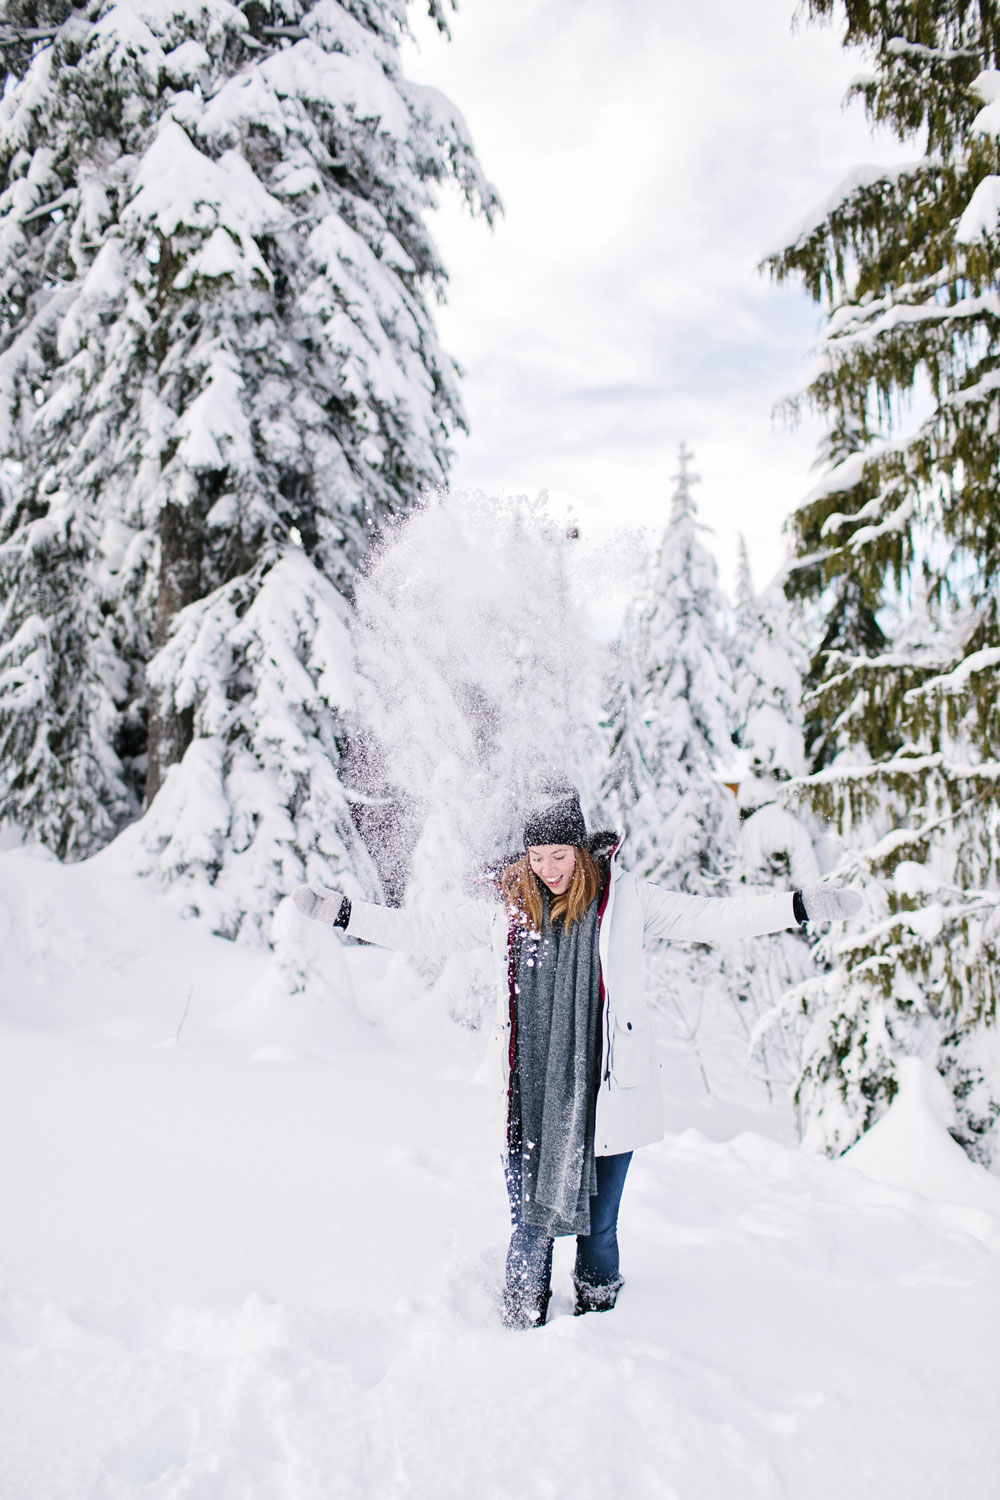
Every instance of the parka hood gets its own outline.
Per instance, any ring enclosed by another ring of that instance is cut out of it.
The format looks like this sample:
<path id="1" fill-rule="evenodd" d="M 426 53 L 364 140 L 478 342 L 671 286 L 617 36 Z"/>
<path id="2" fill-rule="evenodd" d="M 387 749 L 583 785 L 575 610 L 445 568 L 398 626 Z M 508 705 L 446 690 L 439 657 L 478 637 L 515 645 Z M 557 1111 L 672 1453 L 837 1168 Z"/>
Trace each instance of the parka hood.
<path id="1" fill-rule="evenodd" d="M 585 846 L 596 859 L 610 860 L 613 855 L 621 846 L 624 841 L 624 835 L 618 831 L 608 829 L 596 831 L 588 836 Z"/>

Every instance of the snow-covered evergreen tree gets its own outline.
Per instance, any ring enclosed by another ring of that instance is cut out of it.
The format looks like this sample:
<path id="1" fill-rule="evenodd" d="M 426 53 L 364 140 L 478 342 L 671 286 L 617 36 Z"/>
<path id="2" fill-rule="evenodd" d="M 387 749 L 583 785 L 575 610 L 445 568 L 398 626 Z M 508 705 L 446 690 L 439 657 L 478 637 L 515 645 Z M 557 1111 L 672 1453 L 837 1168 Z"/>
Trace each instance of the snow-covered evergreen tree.
<path id="1" fill-rule="evenodd" d="M 650 577 L 628 617 L 618 651 L 619 676 L 606 700 L 605 724 L 611 735 L 611 752 L 604 785 L 605 801 L 618 812 L 627 836 L 622 856 L 628 868 L 669 888 L 699 894 L 722 894 L 729 877 L 737 828 L 735 799 L 721 777 L 732 761 L 735 704 L 726 630 L 728 608 L 719 588 L 715 562 L 699 535 L 690 452 L 681 444 L 670 515 Z M 707 1088 L 711 1086 L 697 1038 L 706 1009 L 716 1014 L 724 992 L 719 955 L 691 945 L 664 944 L 647 954 L 647 976 L 651 997 L 670 1045 L 693 1049 Z"/>
<path id="2" fill-rule="evenodd" d="M 639 872 L 674 889 L 706 894 L 718 891 L 735 833 L 735 803 L 719 776 L 732 757 L 735 703 L 726 632 L 726 603 L 719 588 L 716 563 L 701 539 L 693 492 L 697 477 L 690 468 L 691 454 L 682 443 L 669 523 L 664 533 L 651 586 L 640 621 L 639 643 L 646 663 L 644 713 L 655 807 L 640 801 L 632 813 L 636 847 L 649 846 Z"/>
<path id="3" fill-rule="evenodd" d="M 749 775 L 761 783 L 761 800 L 772 800 L 763 793 L 804 773 L 806 768 L 802 714 L 803 676 L 808 664 L 806 650 L 796 635 L 780 575 L 759 597 L 754 591 L 745 539 L 741 534 L 732 644 L 732 658 L 736 703 L 736 741 L 744 753 Z"/>
<path id="4" fill-rule="evenodd" d="M 727 640 L 734 681 L 734 739 L 738 748 L 732 763 L 740 820 L 733 853 L 732 877 L 755 887 L 789 888 L 816 879 L 817 866 L 810 835 L 801 819 L 777 803 L 782 783 L 802 771 L 801 684 L 787 606 L 779 580 L 760 598 L 754 591 L 745 539 L 740 535 L 734 611 Z M 710 963 L 701 965 L 701 986 L 719 988 L 719 966 L 723 981 L 715 1003 L 723 1002 L 745 1054 L 744 1070 L 772 1102 L 787 1101 L 798 1074 L 799 1038 L 781 1003 L 786 989 L 815 972 L 808 945 L 800 935 L 791 933 L 727 946 Z M 713 1064 L 703 1062 L 707 1079 Z"/>
<path id="5" fill-rule="evenodd" d="M 810 735 L 815 771 L 803 788 L 817 814 L 834 821 L 849 852 L 843 869 L 860 876 L 868 896 L 868 912 L 846 939 L 834 933 L 824 945 L 832 971 L 802 994 L 812 1030 L 801 1093 L 813 1112 L 813 1140 L 840 1151 L 877 1118 L 895 1093 L 895 1059 L 916 1051 L 949 1079 L 958 1109 L 957 1138 L 985 1160 L 995 1151 L 1000 1090 L 982 1061 L 982 1033 L 996 1026 L 1000 948 L 1000 824 L 997 665 L 1000 661 L 1000 544 L 996 500 L 1000 468 L 1000 364 L 995 311 L 1000 274 L 997 185 L 1000 181 L 1000 14 L 994 5 L 906 0 L 875 6 L 856 0 L 806 0 L 811 16 L 846 16 L 846 44 L 864 47 L 871 68 L 856 85 L 871 115 L 914 143 L 915 158 L 902 167 L 860 169 L 770 265 L 779 278 L 798 274 L 828 313 L 823 365 L 807 396 L 831 423 L 823 455 L 833 466 L 793 519 L 799 556 L 791 584 L 823 612 L 822 637 L 810 676 Z M 913 391 L 919 416 L 907 421 Z"/>
<path id="6" fill-rule="evenodd" d="M 785 890 L 805 887 L 820 877 L 811 828 L 801 808 L 793 810 L 781 802 L 783 788 L 805 772 L 801 678 L 808 660 L 797 638 L 780 574 L 760 596 L 755 593 L 745 539 L 741 534 L 731 647 L 736 699 L 736 740 L 743 758 L 737 796 L 740 818 L 734 873 L 747 885 Z M 787 932 L 745 943 L 725 956 L 726 972 L 752 1057 L 756 1059 L 771 1097 L 788 1097 L 799 1076 L 801 1057 L 801 1025 L 793 1007 L 783 1004 L 788 989 L 814 976 L 816 971 L 808 940 L 803 933 Z"/>
<path id="7" fill-rule="evenodd" d="M 639 612 L 648 595 L 648 579 L 643 590 L 627 607 L 619 640 L 613 646 L 603 724 L 607 737 L 608 754 L 601 783 L 602 802 L 628 836 L 628 859 L 638 869 L 646 868 L 655 858 L 655 839 L 659 821 L 659 802 L 653 769 L 653 748 L 646 713 L 647 672 L 643 615 Z"/>
<path id="8" fill-rule="evenodd" d="M 193 833 L 188 851 L 153 818 L 146 847 L 164 877 L 226 883 L 230 848 L 258 847 L 257 871 L 241 899 L 260 915 L 302 870 L 306 846 L 288 834 L 288 820 L 312 805 L 308 828 L 326 827 L 326 878 L 355 861 L 335 769 L 343 732 L 344 677 L 327 650 L 344 628 L 333 586 L 345 591 L 375 527 L 444 475 L 449 430 L 462 421 L 454 370 L 435 339 L 428 300 L 442 290 L 445 275 L 422 218 L 440 181 L 453 176 L 472 205 L 492 215 L 497 201 L 478 170 L 461 117 L 436 92 L 408 83 L 398 64 L 405 0 L 277 0 L 238 6 L 223 0 L 65 1 L 40 8 L 26 1 L 5 6 L 7 82 L 0 106 L 0 154 L 7 180 L 0 202 L 0 456 L 15 465 L 16 485 L 0 519 L 0 749 L 12 775 L 1 812 L 66 855 L 96 849 L 158 793 L 171 767 L 171 807 L 203 794 L 210 762 L 218 799 L 211 810 L 213 852 Z M 334 771 L 299 757 L 277 764 L 310 722 Z M 227 932 L 240 926 L 235 896 L 216 917 Z M 273 631 L 279 619 L 290 631 L 277 647 Z M 304 592 L 291 608 L 289 579 Z"/>

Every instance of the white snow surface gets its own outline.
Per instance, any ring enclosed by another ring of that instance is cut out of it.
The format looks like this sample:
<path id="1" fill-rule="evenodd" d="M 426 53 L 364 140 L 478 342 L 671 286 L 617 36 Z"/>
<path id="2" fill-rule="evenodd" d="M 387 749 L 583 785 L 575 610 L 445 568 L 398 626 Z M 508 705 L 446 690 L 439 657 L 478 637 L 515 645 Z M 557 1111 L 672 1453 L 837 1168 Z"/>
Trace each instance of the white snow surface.
<path id="1" fill-rule="evenodd" d="M 955 229 L 955 239 L 957 244 L 971 244 L 982 238 L 987 238 L 996 234 L 1000 212 L 1000 176 L 990 175 L 980 180 Z"/>
<path id="2" fill-rule="evenodd" d="M 927 1198 L 966 1205 L 1000 1220 L 1000 1180 L 979 1169 L 947 1132 L 955 1117 L 954 1101 L 943 1079 L 931 1065 L 913 1056 L 896 1062 L 897 1092 L 887 1113 L 844 1155 L 843 1160 L 876 1181 L 924 1194 Z M 990 1239 L 993 1230 L 987 1222 L 985 1238 Z"/>
<path id="3" fill-rule="evenodd" d="M 864 1171 L 810 1157 L 759 1132 L 726 1137 L 727 1105 L 672 1090 L 667 1114 L 675 1133 L 635 1157 L 619 1224 L 626 1285 L 612 1314 L 571 1317 L 569 1242 L 557 1244 L 554 1301 L 546 1328 L 513 1334 L 498 1326 L 494 1306 L 507 1234 L 491 1093 L 477 1080 L 484 1040 L 427 1004 L 404 962 L 291 918 L 325 974 L 327 1002 L 283 992 L 274 959 L 183 922 L 151 887 L 91 862 L 66 867 L 25 850 L 0 852 L 0 1168 L 6 1187 L 0 1208 L 0 1491 L 19 1500 L 390 1500 L 532 1500 L 561 1495 L 659 1500 L 962 1500 L 994 1494 L 1000 1450 L 1000 1227 L 992 1180 L 954 1148 L 919 1063 L 879 1127 L 852 1154 Z M 898 1163 L 917 1156 L 934 1169 L 902 1179 Z"/>

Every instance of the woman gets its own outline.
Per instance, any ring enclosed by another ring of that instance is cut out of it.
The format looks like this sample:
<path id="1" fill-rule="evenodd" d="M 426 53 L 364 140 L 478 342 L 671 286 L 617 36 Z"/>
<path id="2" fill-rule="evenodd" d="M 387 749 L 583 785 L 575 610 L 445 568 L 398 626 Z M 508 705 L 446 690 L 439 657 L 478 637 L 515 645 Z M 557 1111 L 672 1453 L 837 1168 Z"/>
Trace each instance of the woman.
<path id="1" fill-rule="evenodd" d="M 624 872 L 617 864 L 619 842 L 613 834 L 588 837 L 577 790 L 556 787 L 525 821 L 523 855 L 507 865 L 499 880 L 503 901 L 466 903 L 429 915 L 351 901 L 338 893 L 299 886 L 292 898 L 302 913 L 380 946 L 439 955 L 491 944 L 498 973 L 495 1037 L 506 1109 L 505 1166 L 512 1221 L 502 1317 L 509 1328 L 543 1325 L 549 1303 L 553 1240 L 558 1235 L 576 1235 L 576 1313 L 610 1310 L 622 1285 L 617 1239 L 618 1207 L 632 1152 L 663 1135 L 663 1102 L 642 978 L 643 947 L 648 938 L 703 942 L 767 934 L 805 922 L 846 917 L 860 909 L 860 896 L 851 891 L 816 885 L 803 892 L 704 898 L 674 893 Z"/>

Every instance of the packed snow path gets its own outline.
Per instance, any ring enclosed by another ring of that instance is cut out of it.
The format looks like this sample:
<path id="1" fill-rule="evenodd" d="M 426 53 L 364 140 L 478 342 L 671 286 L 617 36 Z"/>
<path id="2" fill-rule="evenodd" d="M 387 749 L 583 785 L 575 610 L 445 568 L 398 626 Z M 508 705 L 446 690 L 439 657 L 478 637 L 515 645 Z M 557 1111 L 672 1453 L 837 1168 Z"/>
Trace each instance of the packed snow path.
<path id="1" fill-rule="evenodd" d="M 518 1500 L 626 1496 L 631 1500 L 984 1500 L 995 1493 L 1000 1456 L 1000 1221 L 980 1208 L 931 1202 L 748 1133 L 720 1143 L 689 1129 L 636 1156 L 623 1201 L 621 1232 L 627 1285 L 613 1314 L 570 1316 L 568 1243 L 557 1245 L 555 1298 L 545 1329 L 509 1334 L 495 1320 L 507 1220 L 489 1090 L 474 1079 L 483 1043 L 419 1002 L 396 960 L 372 951 L 351 951 L 340 1006 L 278 997 L 270 960 L 213 939 L 168 913 L 161 899 L 92 865 L 67 869 L 14 852 L 0 856 L 2 1055 L 0 1310 L 0 1490 L 5 1500 L 396 1500 Z"/>

